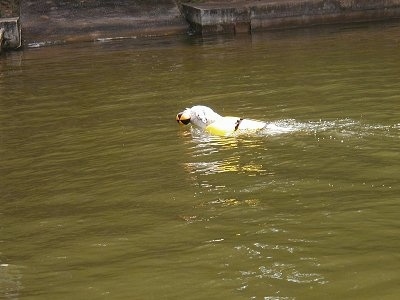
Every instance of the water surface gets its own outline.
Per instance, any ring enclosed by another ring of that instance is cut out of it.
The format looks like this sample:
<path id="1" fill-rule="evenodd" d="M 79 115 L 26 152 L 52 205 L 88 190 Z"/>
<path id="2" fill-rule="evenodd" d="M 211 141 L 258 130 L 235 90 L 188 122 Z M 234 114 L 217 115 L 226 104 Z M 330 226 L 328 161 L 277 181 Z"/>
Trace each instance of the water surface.
<path id="1" fill-rule="evenodd" d="M 2 55 L 0 64 L 0 298 L 10 299 L 397 299 L 400 292 L 399 194 L 400 158 L 398 149 L 400 125 L 398 107 L 400 88 L 399 47 L 400 27 L 395 23 L 270 32 L 251 36 L 195 37 L 175 37 L 90 43 L 27 49 Z M 175 121 L 176 112 L 196 104 L 208 105 L 221 114 L 260 119 L 276 126 L 281 130 L 267 130 L 254 136 L 212 137 L 190 127 L 180 128 Z"/>

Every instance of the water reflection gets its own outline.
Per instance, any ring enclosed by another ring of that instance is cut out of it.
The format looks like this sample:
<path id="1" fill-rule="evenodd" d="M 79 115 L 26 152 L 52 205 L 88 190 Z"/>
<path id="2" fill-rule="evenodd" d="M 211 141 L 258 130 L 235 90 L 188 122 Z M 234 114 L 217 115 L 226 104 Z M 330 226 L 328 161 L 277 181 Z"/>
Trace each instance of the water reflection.
<path id="1" fill-rule="evenodd" d="M 195 174 L 211 175 L 211 174 L 232 172 L 235 173 L 245 173 L 251 176 L 258 174 L 266 174 L 267 172 L 262 164 L 251 161 L 243 161 L 243 149 L 255 149 L 260 148 L 264 145 L 262 139 L 248 138 L 243 137 L 239 138 L 235 136 L 227 137 L 212 136 L 198 129 L 192 127 L 190 131 L 186 131 L 182 135 L 186 136 L 185 141 L 185 147 L 188 151 L 189 157 L 192 157 L 194 161 L 184 163 L 184 168 L 188 173 Z"/>

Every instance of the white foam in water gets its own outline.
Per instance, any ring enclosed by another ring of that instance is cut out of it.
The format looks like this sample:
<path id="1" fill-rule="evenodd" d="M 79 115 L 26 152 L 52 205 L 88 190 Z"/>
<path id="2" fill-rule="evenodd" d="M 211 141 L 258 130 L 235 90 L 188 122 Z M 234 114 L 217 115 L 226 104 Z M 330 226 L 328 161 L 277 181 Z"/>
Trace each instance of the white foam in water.
<path id="1" fill-rule="evenodd" d="M 377 124 L 363 124 L 362 122 L 349 119 L 342 119 L 325 121 L 325 120 L 301 122 L 291 119 L 287 120 L 280 120 L 268 123 L 264 130 L 262 131 L 262 135 L 268 136 L 294 133 L 315 134 L 320 134 L 327 133 L 327 134 L 345 137 L 365 137 L 375 135 L 379 135 L 389 137 L 398 137 L 400 126 L 400 124 L 387 125 Z"/>
<path id="2" fill-rule="evenodd" d="M 278 122 L 276 123 L 269 123 L 265 128 L 266 131 L 270 134 L 279 134 L 292 132 L 297 130 L 296 127 L 288 123 L 284 123 Z"/>

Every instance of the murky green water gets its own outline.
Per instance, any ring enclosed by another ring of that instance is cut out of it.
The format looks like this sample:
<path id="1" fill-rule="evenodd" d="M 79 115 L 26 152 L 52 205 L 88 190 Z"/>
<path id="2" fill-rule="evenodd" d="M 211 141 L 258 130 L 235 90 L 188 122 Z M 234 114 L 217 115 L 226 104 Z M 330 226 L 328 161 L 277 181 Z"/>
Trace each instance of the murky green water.
<path id="1" fill-rule="evenodd" d="M 400 293 L 399 211 L 400 189 L 399 119 L 400 71 L 399 65 L 400 25 L 374 25 L 369 26 L 283 31 L 251 36 L 201 38 L 175 37 L 26 49 L 22 52 L 3 54 L 0 61 L 0 299 L 397 299 Z M 223 115 L 244 116 L 267 121 L 282 129 L 249 137 L 219 138 L 207 136 L 196 130 L 178 128 L 174 114 L 194 104 L 207 104 Z"/>

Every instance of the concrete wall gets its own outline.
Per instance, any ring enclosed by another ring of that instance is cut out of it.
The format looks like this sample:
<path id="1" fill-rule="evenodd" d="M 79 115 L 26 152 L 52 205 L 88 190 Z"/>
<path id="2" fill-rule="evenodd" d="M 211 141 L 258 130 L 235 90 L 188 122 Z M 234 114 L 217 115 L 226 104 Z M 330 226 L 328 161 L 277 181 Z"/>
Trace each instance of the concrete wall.
<path id="1" fill-rule="evenodd" d="M 21 45 L 21 30 L 19 18 L 20 11 L 20 0 L 0 0 L 0 53 L 4 50 L 11 49 L 18 49 Z"/>
<path id="2" fill-rule="evenodd" d="M 208 3 L 195 3 L 183 4 L 183 10 L 187 20 L 194 31 L 203 34 L 215 33 L 240 32 L 252 32 L 260 30 L 310 26 L 325 24 L 379 21 L 400 18 L 400 0 L 281 0 L 260 0 L 258 1 L 231 2 L 227 3 L 218 2 Z"/>
<path id="3" fill-rule="evenodd" d="M 11 18 L 0 18 L 0 52 L 4 49 L 16 49 L 20 47 L 21 45 L 21 29 L 19 19 L 18 17 L 15 17 Z"/>
<path id="4" fill-rule="evenodd" d="M 6 18 L 17 17 L 19 16 L 20 0 L 0 0 L 0 18 Z"/>
<path id="5" fill-rule="evenodd" d="M 171 34 L 184 33 L 187 29 L 187 23 L 181 14 L 177 3 L 173 0 L 53 0 L 21 0 L 21 15 L 22 33 L 24 44 L 37 43 L 59 43 L 75 41 L 84 41 L 108 38 Z"/>
<path id="6" fill-rule="evenodd" d="M 189 28 L 189 22 L 199 33 L 212 32 L 246 32 L 271 28 L 295 27 L 329 23 L 340 23 L 358 21 L 383 20 L 391 18 L 400 18 L 400 0 L 0 0 L 0 17 L 15 17 L 20 15 L 20 22 L 22 29 L 22 39 L 24 45 L 36 43 L 41 44 L 63 43 L 77 41 L 91 41 L 108 38 L 179 34 L 185 34 Z M 192 8 L 180 5 L 188 2 Z"/>

